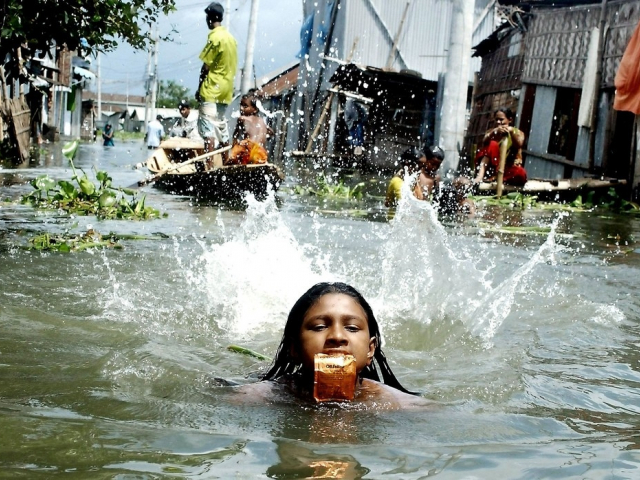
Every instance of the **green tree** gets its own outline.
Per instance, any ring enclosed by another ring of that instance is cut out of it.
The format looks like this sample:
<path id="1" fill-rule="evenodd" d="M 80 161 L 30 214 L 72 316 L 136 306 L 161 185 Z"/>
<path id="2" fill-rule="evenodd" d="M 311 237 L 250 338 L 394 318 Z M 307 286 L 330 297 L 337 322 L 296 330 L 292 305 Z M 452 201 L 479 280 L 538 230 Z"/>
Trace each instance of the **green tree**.
<path id="1" fill-rule="evenodd" d="M 156 107 L 176 108 L 180 101 L 184 99 L 189 100 L 189 90 L 185 87 L 178 84 L 172 80 L 164 81 L 160 80 L 158 88 L 158 94 L 156 103 Z"/>
<path id="2" fill-rule="evenodd" d="M 8 54 L 15 59 L 17 47 L 25 45 L 33 51 L 48 52 L 55 46 L 59 48 L 65 44 L 70 50 L 77 50 L 84 55 L 113 51 L 122 40 L 137 49 L 145 48 L 150 41 L 150 28 L 157 20 L 159 15 L 167 14 L 175 9 L 175 0 L 3 0 L 0 9 L 2 16 L 1 28 L 0 59 L 4 60 Z"/>

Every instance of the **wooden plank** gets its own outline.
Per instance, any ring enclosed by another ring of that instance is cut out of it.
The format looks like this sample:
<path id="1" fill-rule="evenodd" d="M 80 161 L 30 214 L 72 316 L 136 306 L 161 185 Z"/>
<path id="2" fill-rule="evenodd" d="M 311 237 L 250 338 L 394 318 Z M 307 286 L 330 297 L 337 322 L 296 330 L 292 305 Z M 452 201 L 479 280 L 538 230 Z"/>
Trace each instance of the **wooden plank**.
<path id="1" fill-rule="evenodd" d="M 18 148 L 19 159 L 22 162 L 26 161 L 29 157 L 30 135 L 30 111 L 23 96 L 13 99 L 9 101 L 10 116 L 9 120 L 10 124 L 10 132 Z"/>

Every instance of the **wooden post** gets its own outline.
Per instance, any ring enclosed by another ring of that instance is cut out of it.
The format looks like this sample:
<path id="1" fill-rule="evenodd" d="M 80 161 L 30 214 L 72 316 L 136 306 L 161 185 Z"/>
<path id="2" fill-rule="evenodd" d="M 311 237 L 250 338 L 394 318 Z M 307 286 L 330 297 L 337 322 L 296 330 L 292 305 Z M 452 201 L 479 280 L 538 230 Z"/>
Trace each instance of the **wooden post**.
<path id="1" fill-rule="evenodd" d="M 496 195 L 499 199 L 502 195 L 503 187 L 503 180 L 504 172 L 506 164 L 506 160 L 509 148 L 507 139 L 505 136 L 499 143 L 499 150 L 500 154 L 499 159 L 499 163 L 496 180 L 497 182 L 496 191 Z"/>
<path id="2" fill-rule="evenodd" d="M 320 130 L 321 129 L 334 97 L 334 92 L 330 91 L 329 95 L 326 100 L 324 104 L 319 118 L 305 148 L 305 153 L 310 153 L 314 142 L 318 135 Z M 355 39 L 348 57 L 346 61 L 348 63 L 350 62 L 355 52 L 359 39 L 357 36 Z"/>
<path id="3" fill-rule="evenodd" d="M 395 38 L 394 38 L 392 47 L 390 52 L 385 69 L 387 70 L 391 68 L 395 55 L 399 41 L 399 40 L 403 27 L 406 17 L 411 1 L 412 0 L 408 0 L 405 7 Z"/>

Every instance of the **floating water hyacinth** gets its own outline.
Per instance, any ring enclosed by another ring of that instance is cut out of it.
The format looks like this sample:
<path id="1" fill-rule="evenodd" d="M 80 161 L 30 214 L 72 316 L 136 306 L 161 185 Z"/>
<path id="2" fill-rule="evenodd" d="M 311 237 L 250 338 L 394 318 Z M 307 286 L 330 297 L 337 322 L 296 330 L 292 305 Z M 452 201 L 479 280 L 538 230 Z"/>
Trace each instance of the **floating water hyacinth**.
<path id="1" fill-rule="evenodd" d="M 104 171 L 96 171 L 97 186 L 81 169 L 79 173 L 74 167 L 72 158 L 68 157 L 74 173 L 73 180 L 77 181 L 77 186 L 66 180 L 55 181 L 46 175 L 40 176 L 30 182 L 35 190 L 21 198 L 22 203 L 29 204 L 38 208 L 49 208 L 63 210 L 69 213 L 81 215 L 94 215 L 100 219 L 148 219 L 160 217 L 160 211 L 145 205 L 145 194 L 138 198 L 135 191 L 125 188 L 112 186 L 112 178 Z M 74 154 L 75 148 L 68 147 L 69 156 Z M 128 195 L 133 198 L 127 200 Z"/>
<path id="2" fill-rule="evenodd" d="M 78 138 L 77 139 L 70 142 L 68 142 L 62 147 L 62 151 L 63 155 L 71 160 L 74 158 L 78 148 L 79 142 Z"/>

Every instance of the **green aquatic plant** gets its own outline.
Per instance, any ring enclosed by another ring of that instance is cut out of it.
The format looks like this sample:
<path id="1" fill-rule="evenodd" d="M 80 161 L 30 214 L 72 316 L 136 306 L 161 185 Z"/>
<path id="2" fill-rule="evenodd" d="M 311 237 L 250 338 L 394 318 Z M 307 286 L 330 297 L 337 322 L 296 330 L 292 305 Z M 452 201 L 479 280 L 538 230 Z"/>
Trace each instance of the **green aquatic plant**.
<path id="1" fill-rule="evenodd" d="M 152 235 L 118 234 L 112 232 L 106 235 L 102 235 L 90 228 L 85 234 L 72 234 L 68 232 L 59 234 L 43 233 L 36 235 L 29 239 L 29 243 L 28 250 L 47 251 L 70 252 L 80 251 L 92 248 L 110 248 L 119 249 L 123 248 L 120 240 L 157 240 L 169 237 L 165 234 L 159 233 Z"/>
<path id="2" fill-rule="evenodd" d="M 351 200 L 361 200 L 364 195 L 364 189 L 365 183 L 361 182 L 351 187 L 345 184 L 341 179 L 336 182 L 329 181 L 324 174 L 318 176 L 316 181 L 317 185 L 316 187 L 305 187 L 298 185 L 294 186 L 291 193 L 298 195 L 312 195 L 320 197 L 335 198 L 339 198 Z"/>
<path id="3" fill-rule="evenodd" d="M 68 157 L 73 171 L 73 179 L 76 184 L 66 180 L 55 181 L 46 175 L 40 176 L 30 181 L 35 190 L 21 197 L 21 202 L 39 208 L 63 210 L 71 214 L 82 215 L 94 215 L 100 219 L 132 219 L 139 220 L 156 218 L 160 217 L 160 212 L 156 209 L 145 205 L 145 195 L 138 196 L 136 191 L 126 188 L 112 186 L 112 179 L 106 171 L 95 171 L 97 185 L 91 180 L 81 168 L 78 172 L 73 163 L 73 158 L 78 148 L 77 140 L 66 144 L 63 148 L 63 154 Z"/>
<path id="4" fill-rule="evenodd" d="M 85 234 L 79 234 L 75 235 L 65 234 L 54 235 L 49 233 L 44 233 L 34 237 L 29 240 L 30 245 L 29 250 L 66 252 L 79 251 L 85 250 L 91 248 L 123 248 L 116 237 L 112 236 L 103 237 L 93 229 L 89 229 Z"/>
<path id="5" fill-rule="evenodd" d="M 230 351 L 248 356 L 253 357 L 259 360 L 265 361 L 269 361 L 273 360 L 269 357 L 254 351 L 247 348 L 236 345 L 230 345 L 226 348 Z"/>
<path id="6" fill-rule="evenodd" d="M 469 196 L 470 199 L 477 203 L 483 203 L 484 205 L 501 206 L 507 206 L 513 208 L 520 209 L 533 208 L 537 205 L 538 197 L 534 195 L 528 195 L 517 192 L 511 192 L 501 197 L 493 196 Z"/>
<path id="7" fill-rule="evenodd" d="M 614 188 L 610 188 L 602 202 L 598 205 L 618 213 L 626 213 L 636 215 L 640 215 L 640 206 L 637 202 L 628 201 L 619 196 L 618 192 Z"/>

